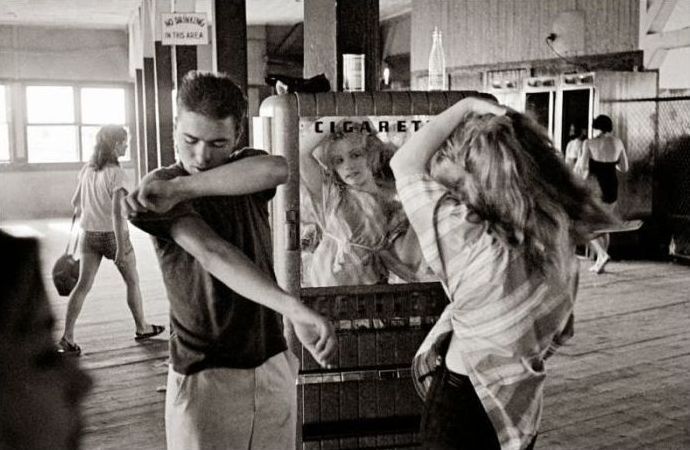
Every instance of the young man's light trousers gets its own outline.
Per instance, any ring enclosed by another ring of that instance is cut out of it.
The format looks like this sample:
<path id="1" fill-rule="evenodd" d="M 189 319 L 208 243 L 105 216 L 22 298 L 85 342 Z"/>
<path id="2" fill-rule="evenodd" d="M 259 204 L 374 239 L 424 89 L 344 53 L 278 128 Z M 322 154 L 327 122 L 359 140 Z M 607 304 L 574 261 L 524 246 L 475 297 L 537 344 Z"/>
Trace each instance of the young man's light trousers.
<path id="1" fill-rule="evenodd" d="M 274 450 L 295 448 L 296 409 L 296 379 L 299 362 L 289 350 L 272 357 L 256 369 L 209 369 L 190 375 L 182 375 L 170 369 L 168 373 L 165 414 L 167 450 L 261 449 Z"/>

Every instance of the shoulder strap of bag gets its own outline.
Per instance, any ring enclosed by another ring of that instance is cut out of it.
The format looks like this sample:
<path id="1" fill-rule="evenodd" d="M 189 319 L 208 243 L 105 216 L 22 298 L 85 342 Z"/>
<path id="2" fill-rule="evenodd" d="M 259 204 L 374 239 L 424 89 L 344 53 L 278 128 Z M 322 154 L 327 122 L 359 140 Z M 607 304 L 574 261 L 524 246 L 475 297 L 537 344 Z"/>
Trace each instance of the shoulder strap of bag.
<path id="1" fill-rule="evenodd" d="M 446 192 L 437 202 L 434 208 L 432 220 L 434 229 L 434 235 L 436 243 L 439 256 L 439 260 L 444 274 L 449 282 L 450 278 L 447 269 L 440 244 L 438 225 L 438 217 L 439 207 L 441 206 L 442 202 L 446 200 L 451 196 L 450 192 Z M 449 301 L 453 302 L 451 297 L 450 299 L 450 292 L 446 292 L 449 296 Z"/>
<path id="2" fill-rule="evenodd" d="M 72 252 L 69 251 L 71 245 L 70 244 L 72 240 L 73 231 L 77 216 L 77 210 L 75 209 L 72 219 L 69 234 L 68 240 L 65 251 L 66 254 L 72 254 L 76 252 L 77 244 L 78 246 L 79 236 L 79 232 L 77 232 L 76 239 L 75 237 Z"/>

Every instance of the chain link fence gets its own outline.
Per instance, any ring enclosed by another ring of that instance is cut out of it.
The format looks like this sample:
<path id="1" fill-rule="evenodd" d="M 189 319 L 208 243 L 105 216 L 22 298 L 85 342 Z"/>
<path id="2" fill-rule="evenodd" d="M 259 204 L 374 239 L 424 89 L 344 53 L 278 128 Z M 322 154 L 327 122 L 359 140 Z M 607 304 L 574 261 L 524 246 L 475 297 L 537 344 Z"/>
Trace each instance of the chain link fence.
<path id="1" fill-rule="evenodd" d="M 624 142 L 630 159 L 630 169 L 621 184 L 619 205 L 621 215 L 625 218 L 643 218 L 647 222 L 645 239 L 648 244 L 656 247 L 656 252 L 690 258 L 690 97 L 673 97 L 633 100 L 609 100 L 602 102 L 601 112 L 611 116 L 616 127 L 614 131 Z"/>

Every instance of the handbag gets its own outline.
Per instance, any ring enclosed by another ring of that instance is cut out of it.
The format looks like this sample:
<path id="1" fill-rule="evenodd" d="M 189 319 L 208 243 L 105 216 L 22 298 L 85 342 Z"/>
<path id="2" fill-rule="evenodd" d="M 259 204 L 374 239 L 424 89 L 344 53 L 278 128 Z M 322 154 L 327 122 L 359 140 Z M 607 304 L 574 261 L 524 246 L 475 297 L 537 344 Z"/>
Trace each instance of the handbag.
<path id="1" fill-rule="evenodd" d="M 426 402 L 426 398 L 431 386 L 434 374 L 442 364 L 448 349 L 452 335 L 452 330 L 438 335 L 432 345 L 426 350 L 420 350 L 413 359 L 411 366 L 412 378 L 413 384 L 417 393 L 423 402 Z"/>
<path id="2" fill-rule="evenodd" d="M 76 250 L 79 239 L 79 233 L 78 231 L 73 244 L 72 252 L 69 251 L 71 245 L 73 230 L 77 215 L 76 210 L 73 216 L 67 245 L 64 254 L 60 256 L 53 266 L 52 275 L 53 282 L 60 296 L 69 296 L 76 285 L 79 278 L 80 262 L 73 256 Z"/>

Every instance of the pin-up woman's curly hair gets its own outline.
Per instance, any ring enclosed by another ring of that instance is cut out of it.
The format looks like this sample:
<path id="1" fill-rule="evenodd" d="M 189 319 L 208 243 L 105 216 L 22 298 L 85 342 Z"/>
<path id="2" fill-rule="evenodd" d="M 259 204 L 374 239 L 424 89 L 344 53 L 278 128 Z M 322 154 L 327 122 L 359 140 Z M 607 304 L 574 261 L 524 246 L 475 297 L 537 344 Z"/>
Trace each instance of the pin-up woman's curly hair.
<path id="1" fill-rule="evenodd" d="M 324 144 L 322 162 L 329 171 L 339 186 L 345 186 L 345 184 L 339 177 L 335 171 L 333 161 L 334 151 L 336 143 L 353 136 L 360 137 L 363 149 L 366 153 L 367 163 L 371 169 L 375 179 L 378 183 L 385 182 L 392 182 L 393 178 L 389 165 L 390 160 L 394 152 L 393 148 L 382 141 L 377 137 L 374 126 L 370 121 L 359 118 L 351 119 L 347 118 L 340 121 L 334 126 L 335 132 L 331 133 Z"/>

